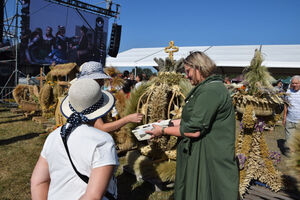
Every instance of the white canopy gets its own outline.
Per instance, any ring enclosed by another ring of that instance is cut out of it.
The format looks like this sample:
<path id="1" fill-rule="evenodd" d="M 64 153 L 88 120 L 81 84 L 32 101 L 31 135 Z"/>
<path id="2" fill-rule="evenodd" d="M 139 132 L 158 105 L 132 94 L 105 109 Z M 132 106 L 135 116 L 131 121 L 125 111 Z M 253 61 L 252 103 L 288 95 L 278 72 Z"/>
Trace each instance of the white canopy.
<path id="1" fill-rule="evenodd" d="M 173 54 L 175 60 L 180 60 L 178 59 L 184 58 L 189 55 L 189 52 L 194 51 L 202 51 L 206 53 L 210 58 L 212 58 L 218 67 L 244 67 L 249 66 L 250 62 L 254 55 L 255 49 L 261 49 L 264 59 L 263 65 L 264 65 L 270 68 L 300 68 L 300 45 L 250 45 L 228 46 L 203 46 L 183 47 L 179 47 L 179 51 Z M 119 53 L 117 58 L 107 57 L 106 62 L 107 67 L 113 66 L 114 67 L 134 67 L 157 66 L 157 64 L 154 60 L 154 58 L 163 58 L 168 57 L 168 54 L 164 52 L 164 47 L 160 47 L 158 48 L 135 48 Z"/>

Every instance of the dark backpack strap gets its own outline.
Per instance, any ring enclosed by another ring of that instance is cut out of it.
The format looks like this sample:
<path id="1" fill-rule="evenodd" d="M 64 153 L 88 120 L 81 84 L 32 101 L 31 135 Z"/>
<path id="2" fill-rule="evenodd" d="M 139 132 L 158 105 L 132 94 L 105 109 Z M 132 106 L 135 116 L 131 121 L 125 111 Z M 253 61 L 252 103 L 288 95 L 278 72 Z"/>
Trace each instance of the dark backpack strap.
<path id="1" fill-rule="evenodd" d="M 89 177 L 82 174 L 78 171 L 73 163 L 71 158 L 70 155 L 67 143 L 66 138 L 62 137 L 63 142 L 68 156 L 72 166 L 77 175 L 87 184 L 88 184 L 89 178 Z M 115 199 L 113 195 L 108 191 L 107 190 L 104 196 L 108 199 L 111 200 L 118 200 L 116 199 Z"/>

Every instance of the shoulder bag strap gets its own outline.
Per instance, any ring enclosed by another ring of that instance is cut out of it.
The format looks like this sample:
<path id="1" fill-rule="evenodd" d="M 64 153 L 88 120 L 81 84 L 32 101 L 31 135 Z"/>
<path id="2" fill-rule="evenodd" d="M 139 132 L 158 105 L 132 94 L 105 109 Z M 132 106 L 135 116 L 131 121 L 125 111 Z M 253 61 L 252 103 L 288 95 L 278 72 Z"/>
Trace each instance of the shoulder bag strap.
<path id="1" fill-rule="evenodd" d="M 71 158 L 70 155 L 66 139 L 63 137 L 62 136 L 63 143 L 65 147 L 66 151 L 72 166 L 77 175 L 87 184 L 88 184 L 89 178 L 89 177 L 82 174 L 78 171 L 73 163 Z M 108 199 L 111 200 L 118 200 L 116 199 L 115 199 L 113 195 L 108 191 L 107 190 L 104 196 Z"/>
<path id="2" fill-rule="evenodd" d="M 68 156 L 72 166 L 77 175 L 87 184 L 88 184 L 89 178 L 89 177 L 82 174 L 77 170 L 71 159 L 69 151 L 67 144 L 67 142 L 65 138 L 62 138 L 63 140 L 64 145 Z"/>

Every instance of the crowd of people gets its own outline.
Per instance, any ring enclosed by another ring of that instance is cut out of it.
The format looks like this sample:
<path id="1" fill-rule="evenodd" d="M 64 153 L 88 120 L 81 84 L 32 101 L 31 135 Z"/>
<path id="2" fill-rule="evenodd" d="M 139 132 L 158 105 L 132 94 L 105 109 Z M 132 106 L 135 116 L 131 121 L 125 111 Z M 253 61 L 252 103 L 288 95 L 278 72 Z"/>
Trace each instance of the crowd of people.
<path id="1" fill-rule="evenodd" d="M 296 75 L 291 78 L 291 79 L 289 84 L 284 82 L 280 79 L 273 83 L 274 91 L 280 94 L 280 97 L 283 98 L 286 103 L 280 107 L 281 111 L 283 111 L 283 116 L 282 123 L 285 128 L 285 137 L 286 141 L 290 138 L 291 134 L 293 134 L 299 125 L 300 117 L 300 75 Z M 227 77 L 225 77 L 224 82 L 226 85 L 230 85 L 231 83 L 230 79 Z M 288 146 L 284 148 L 288 149 Z"/>
<path id="2" fill-rule="evenodd" d="M 132 89 L 136 89 L 145 81 L 150 80 L 146 77 L 148 76 L 144 73 L 137 74 L 135 77 L 133 73 L 129 73 L 129 71 L 125 70 L 123 73 L 122 77 L 124 80 L 124 85 L 121 89 L 122 93 L 123 91 L 125 95 L 126 93 L 126 97 L 129 98 L 130 92 Z"/>
<path id="3" fill-rule="evenodd" d="M 31 187 L 32 199 L 117 199 L 117 187 L 114 173 L 119 164 L 114 141 L 108 133 L 117 129 L 130 122 L 137 123 L 141 122 L 143 115 L 138 113 L 132 114 L 113 122 L 104 123 L 102 119 L 114 106 L 114 97 L 107 91 L 103 90 L 104 80 L 111 77 L 103 72 L 102 64 L 95 62 L 87 62 L 82 65 L 80 76 L 70 87 L 68 95 L 61 104 L 61 111 L 67 118 L 67 123 L 53 131 L 47 138 L 31 178 Z M 193 52 L 184 59 L 184 65 L 186 77 L 194 87 L 186 97 L 181 119 L 171 121 L 170 126 L 164 127 L 153 125 L 153 129 L 147 132 L 152 138 L 164 135 L 176 136 L 180 139 L 177 148 L 175 188 L 174 196 L 176 200 L 193 199 L 199 199 L 212 200 L 216 199 L 229 200 L 239 199 L 239 176 L 237 159 L 235 155 L 235 112 L 228 89 L 227 89 L 221 76 L 215 75 L 216 65 L 204 52 Z M 300 81 L 299 76 L 293 76 L 290 88 L 287 92 L 290 103 L 285 110 L 284 124 L 291 135 L 291 126 L 295 127 L 300 119 Z M 135 79 L 132 73 L 123 71 L 124 87 L 120 88 L 128 97 L 132 89 L 140 87 L 143 80 L 147 80 L 142 74 L 138 74 Z"/>
<path id="4" fill-rule="evenodd" d="M 87 34 L 88 30 L 84 25 L 80 27 L 80 36 L 66 37 L 66 30 L 64 26 L 57 26 L 57 31 L 54 36 L 52 27 L 47 27 L 44 35 L 41 28 L 36 28 L 28 37 L 28 44 L 25 53 L 27 62 L 34 64 L 51 64 L 55 61 L 55 64 L 61 64 L 69 62 L 82 62 L 85 60 L 90 58 L 89 54 L 91 54 L 92 48 L 91 39 L 89 39 Z"/>

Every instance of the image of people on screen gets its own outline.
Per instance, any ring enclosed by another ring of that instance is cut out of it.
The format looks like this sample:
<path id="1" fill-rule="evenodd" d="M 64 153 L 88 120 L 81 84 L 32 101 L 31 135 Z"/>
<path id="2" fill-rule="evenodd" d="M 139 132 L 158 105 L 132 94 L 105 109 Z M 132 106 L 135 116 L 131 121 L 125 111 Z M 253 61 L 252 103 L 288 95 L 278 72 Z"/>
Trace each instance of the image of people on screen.
<path id="1" fill-rule="evenodd" d="M 49 56 L 50 60 L 51 63 L 60 64 L 66 63 L 68 62 L 67 57 L 67 52 L 68 42 L 71 40 L 65 36 L 66 31 L 64 26 L 59 25 L 58 28 L 55 39 L 55 44 L 54 48 L 48 56 Z"/>
<path id="2" fill-rule="evenodd" d="M 81 33 L 79 41 L 77 45 L 73 46 L 73 50 L 74 48 L 76 51 L 78 61 L 79 60 L 84 58 L 89 52 L 89 45 L 90 47 L 88 39 L 87 34 L 88 29 L 84 26 L 81 26 L 80 29 L 80 35 Z"/>
<path id="3" fill-rule="evenodd" d="M 26 50 L 26 59 L 31 63 L 42 63 L 43 57 L 44 59 L 46 53 L 43 48 L 43 33 L 41 28 L 37 28 L 30 34 L 29 38 L 28 47 Z"/>
<path id="4" fill-rule="evenodd" d="M 30 0 L 30 2 L 26 4 L 22 1 L 22 10 L 26 9 L 26 18 L 22 16 L 21 23 L 24 25 L 20 31 L 21 35 L 20 38 L 21 42 L 20 47 L 20 61 L 26 65 L 44 65 L 61 64 L 75 62 L 79 65 L 87 61 L 94 61 L 101 62 L 104 66 L 105 62 L 109 22 L 109 17 L 100 15 L 96 12 L 91 12 L 84 9 L 75 9 L 71 7 L 42 0 Z"/>
<path id="5" fill-rule="evenodd" d="M 75 36 L 69 37 L 66 36 L 66 30 L 65 26 L 57 25 L 57 31 L 54 37 L 53 32 L 53 28 L 49 26 L 46 27 L 44 34 L 41 28 L 37 28 L 29 35 L 28 44 L 25 51 L 26 57 L 25 63 L 36 64 L 62 64 L 70 62 L 75 62 L 79 64 L 83 63 L 89 60 L 95 60 L 99 59 L 99 55 L 96 51 L 98 50 L 93 42 L 95 35 L 93 29 L 88 29 L 85 25 L 79 26 L 75 26 Z"/>
<path id="6" fill-rule="evenodd" d="M 48 56 L 54 48 L 55 46 L 55 37 L 54 37 L 52 32 L 53 30 L 49 25 L 46 29 L 46 32 L 44 36 L 43 35 L 44 48 L 47 53 Z"/>

